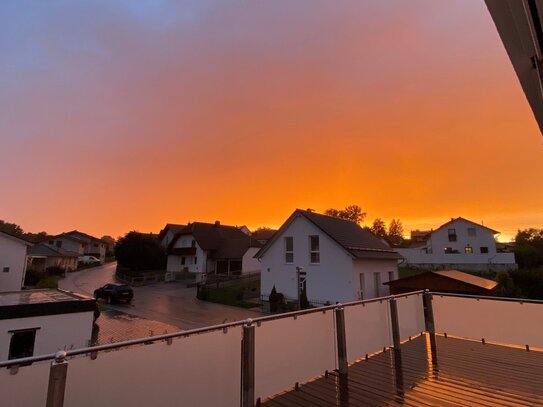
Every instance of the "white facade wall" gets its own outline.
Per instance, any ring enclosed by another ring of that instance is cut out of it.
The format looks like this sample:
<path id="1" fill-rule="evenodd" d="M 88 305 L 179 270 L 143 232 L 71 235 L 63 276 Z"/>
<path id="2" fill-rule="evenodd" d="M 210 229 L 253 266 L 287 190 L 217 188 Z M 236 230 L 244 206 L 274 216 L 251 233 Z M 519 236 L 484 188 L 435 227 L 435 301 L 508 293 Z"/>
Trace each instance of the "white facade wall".
<path id="1" fill-rule="evenodd" d="M 267 250 L 261 259 L 261 295 L 269 295 L 274 285 L 277 291 L 290 298 L 298 298 L 296 266 L 303 267 L 307 274 L 307 295 L 310 300 L 334 303 L 337 301 L 344 302 L 353 300 L 354 291 L 352 283 L 352 257 L 341 247 L 305 218 L 301 215 L 292 221 L 288 227 Z M 320 247 L 320 264 L 310 264 L 309 239 L 310 235 L 318 235 Z M 294 240 L 294 264 L 286 264 L 285 259 L 285 244 L 283 239 L 287 236 L 292 236 Z"/>
<path id="2" fill-rule="evenodd" d="M 34 350 L 34 356 L 53 353 L 58 350 L 73 349 L 89 346 L 92 335 L 94 313 L 92 311 L 79 313 L 52 315 L 23 318 L 0 320 L 0 361 L 8 360 L 9 354 L 9 348 L 12 334 L 8 331 L 26 329 L 30 329 L 37 328 Z"/>
<path id="3" fill-rule="evenodd" d="M 179 256 L 181 255 L 168 255 L 167 264 L 167 271 L 176 272 L 182 271 L 186 268 L 190 273 L 201 273 L 206 272 L 207 267 L 207 253 L 196 243 L 196 252 L 195 256 L 191 255 Z M 174 248 L 187 248 L 192 247 L 192 240 L 194 240 L 193 235 L 183 235 L 178 239 L 174 245 Z M 185 257 L 185 265 L 181 265 L 182 257 Z M 194 261 L 194 257 L 196 257 L 196 264 Z"/>
<path id="4" fill-rule="evenodd" d="M 23 284 L 26 268 L 27 245 L 15 239 L 0 234 L 0 292 L 9 291 L 15 291 L 20 290 Z M 4 272 L 4 268 L 9 268 L 9 271 Z"/>
<path id="5" fill-rule="evenodd" d="M 449 247 L 463 254 L 466 246 L 472 247 L 474 254 L 480 254 L 480 248 L 484 247 L 488 248 L 488 255 L 496 254 L 496 244 L 493 232 L 488 229 L 462 219 L 458 219 L 446 226 L 435 231 L 431 235 L 428 243 L 430 252 L 435 254 L 444 253 L 445 248 Z M 451 242 L 448 237 L 448 229 L 454 229 L 458 240 Z M 476 236 L 468 236 L 468 228 L 475 228 Z"/>
<path id="6" fill-rule="evenodd" d="M 352 279 L 354 288 L 353 299 L 368 299 L 390 295 L 389 287 L 384 283 L 398 278 L 398 268 L 396 260 L 355 259 L 353 262 L 353 275 Z"/>
<path id="7" fill-rule="evenodd" d="M 258 252 L 259 248 L 254 248 L 250 247 L 244 255 L 242 259 L 242 274 L 249 273 L 255 273 L 261 271 L 261 265 L 258 259 L 254 258 L 254 255 Z"/>
<path id="8" fill-rule="evenodd" d="M 171 242 L 173 239 L 175 235 L 169 228 L 161 240 L 161 243 L 163 247 L 167 247 Z"/>

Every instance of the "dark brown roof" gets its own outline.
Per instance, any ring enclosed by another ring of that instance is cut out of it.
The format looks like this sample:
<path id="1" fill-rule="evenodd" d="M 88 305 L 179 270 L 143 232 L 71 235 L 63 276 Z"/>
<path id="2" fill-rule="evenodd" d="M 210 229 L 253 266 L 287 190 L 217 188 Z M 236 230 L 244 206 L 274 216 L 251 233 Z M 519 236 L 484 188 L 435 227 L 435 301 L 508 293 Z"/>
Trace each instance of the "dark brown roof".
<path id="1" fill-rule="evenodd" d="M 428 276 L 438 276 L 441 278 L 454 280 L 467 285 L 491 291 L 497 286 L 497 282 L 495 281 L 483 278 L 457 270 L 444 270 L 440 271 L 429 271 L 419 274 L 383 283 L 392 286 L 402 286 L 408 285 L 418 289 L 417 281 L 423 279 Z M 437 290 L 437 287 L 424 287 L 424 288 Z"/>
<path id="2" fill-rule="evenodd" d="M 168 253 L 171 253 L 177 240 L 184 235 L 192 235 L 200 247 L 209 253 L 209 258 L 222 259 L 230 259 L 234 258 L 239 259 L 245 254 L 249 247 L 260 247 L 261 245 L 243 232 L 238 227 L 211 223 L 195 222 L 189 224 L 176 233 L 168 247 Z"/>
<path id="3" fill-rule="evenodd" d="M 288 226 L 296 216 L 303 216 L 324 232 L 333 240 L 341 246 L 355 258 L 380 258 L 399 259 L 402 257 L 385 242 L 377 237 L 368 230 L 353 222 L 335 217 L 319 214 L 311 211 L 296 209 L 289 218 L 259 252 L 254 257 L 261 257 L 273 243 L 277 238 Z"/>
<path id="4" fill-rule="evenodd" d="M 445 270 L 441 271 L 433 271 L 433 273 L 452 279 L 456 280 L 475 286 L 490 290 L 494 289 L 497 285 L 497 281 L 490 280 L 457 270 Z"/>
<path id="5" fill-rule="evenodd" d="M 270 240 L 277 231 L 276 229 L 261 229 L 254 231 L 251 235 L 252 238 L 256 240 Z"/>
<path id="6" fill-rule="evenodd" d="M 73 230 L 73 231 L 63 233 L 62 235 L 67 236 L 73 237 L 84 240 L 86 239 L 88 240 L 101 241 L 101 239 L 77 230 Z"/>

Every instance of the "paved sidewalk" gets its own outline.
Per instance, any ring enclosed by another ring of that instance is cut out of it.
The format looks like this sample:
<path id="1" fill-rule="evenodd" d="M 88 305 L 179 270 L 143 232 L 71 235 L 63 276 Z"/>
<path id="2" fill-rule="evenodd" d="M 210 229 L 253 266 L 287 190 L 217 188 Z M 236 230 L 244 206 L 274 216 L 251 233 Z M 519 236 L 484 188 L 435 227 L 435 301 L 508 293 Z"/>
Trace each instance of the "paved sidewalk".
<path id="1" fill-rule="evenodd" d="M 99 330 L 95 333 L 99 345 L 141 338 L 168 333 L 183 331 L 179 327 L 152 320 L 141 318 L 137 316 L 131 315 L 112 309 L 102 310 L 100 317 L 96 321 Z"/>

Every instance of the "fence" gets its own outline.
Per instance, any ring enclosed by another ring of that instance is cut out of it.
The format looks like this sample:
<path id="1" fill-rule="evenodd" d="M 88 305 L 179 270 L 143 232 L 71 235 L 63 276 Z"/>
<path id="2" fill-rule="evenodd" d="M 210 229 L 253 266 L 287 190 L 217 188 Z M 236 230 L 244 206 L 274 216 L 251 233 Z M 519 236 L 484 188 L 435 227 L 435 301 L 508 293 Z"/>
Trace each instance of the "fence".
<path id="1" fill-rule="evenodd" d="M 0 362 L 0 382 L 0 394 L 11 394 L 10 405 L 15 407 L 43 405 L 46 399 L 48 407 L 83 407 L 99 405 L 177 405 L 204 406 L 215 405 L 253 407 L 255 403 L 334 369 L 338 371 L 340 380 L 348 375 L 347 365 L 385 348 L 393 348 L 395 357 L 401 360 L 401 342 L 424 331 L 430 332 L 430 338 L 438 332 L 478 339 L 485 338 L 490 341 L 543 347 L 541 301 L 519 301 L 482 297 L 415 292 L 407 294 L 293 312 L 176 333 L 29 358 Z"/>
<path id="2" fill-rule="evenodd" d="M 161 282 L 165 280 L 165 272 L 142 272 L 135 274 L 123 272 L 118 270 L 115 275 L 118 280 L 124 283 L 129 284 L 135 286 L 141 286 L 158 282 Z"/>

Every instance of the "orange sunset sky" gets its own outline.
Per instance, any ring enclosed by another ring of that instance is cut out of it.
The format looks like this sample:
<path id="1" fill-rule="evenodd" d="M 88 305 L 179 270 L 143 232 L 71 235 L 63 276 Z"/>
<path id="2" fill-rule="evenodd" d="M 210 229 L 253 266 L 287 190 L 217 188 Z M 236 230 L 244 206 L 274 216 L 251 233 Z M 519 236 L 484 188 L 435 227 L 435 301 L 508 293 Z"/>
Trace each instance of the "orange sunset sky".
<path id="1" fill-rule="evenodd" d="M 401 219 L 406 229 L 436 227 L 453 217 L 462 216 L 501 231 L 500 241 L 510 239 L 518 228 L 543 227 L 543 140 L 483 0 L 401 0 L 213 1 L 9 1 L 0 2 L 0 219 L 20 224 L 25 231 L 57 233 L 75 228 L 98 236 L 109 234 L 116 237 L 128 231 L 158 232 L 166 223 L 219 220 L 225 224 L 278 227 L 296 207 L 319 210 L 359 203 L 367 213 L 369 224 L 376 217 Z"/>

